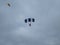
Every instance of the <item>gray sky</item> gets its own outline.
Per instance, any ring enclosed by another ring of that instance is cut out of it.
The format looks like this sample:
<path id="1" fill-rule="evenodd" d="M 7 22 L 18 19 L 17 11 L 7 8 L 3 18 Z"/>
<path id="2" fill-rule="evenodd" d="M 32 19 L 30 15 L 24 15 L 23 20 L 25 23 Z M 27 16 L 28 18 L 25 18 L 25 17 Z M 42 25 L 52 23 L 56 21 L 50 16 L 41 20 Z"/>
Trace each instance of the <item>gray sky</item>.
<path id="1" fill-rule="evenodd" d="M 60 32 L 60 0 L 0 0 L 0 45 L 60 45 L 60 34 L 59 36 Z M 25 18 L 30 18 L 28 17 L 35 18 L 36 21 L 34 23 L 33 22 L 31 27 L 29 27 L 28 24 L 25 24 L 24 21 Z M 11 7 L 8 7 L 7 4 L 8 3 L 12 4 L 11 5 Z"/>

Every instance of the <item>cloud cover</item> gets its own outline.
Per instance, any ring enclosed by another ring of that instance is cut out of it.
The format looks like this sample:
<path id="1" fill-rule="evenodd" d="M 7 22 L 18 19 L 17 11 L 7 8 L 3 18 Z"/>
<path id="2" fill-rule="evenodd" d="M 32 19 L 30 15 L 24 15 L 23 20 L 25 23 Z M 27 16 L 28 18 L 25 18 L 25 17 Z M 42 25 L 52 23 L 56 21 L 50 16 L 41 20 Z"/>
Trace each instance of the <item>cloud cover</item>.
<path id="1" fill-rule="evenodd" d="M 60 6 L 59 6 L 60 4 L 60 0 L 12 0 L 14 1 L 10 0 L 0 0 L 0 45 L 60 45 L 60 34 L 59 36 L 60 32 Z M 31 24 L 33 25 L 30 27 L 29 28 L 28 24 L 25 24 L 24 21 L 25 18 L 29 18 L 27 17 L 34 17 L 36 20 L 36 22 Z M 11 7 L 9 7 L 5 4 L 8 2 L 11 3 Z"/>

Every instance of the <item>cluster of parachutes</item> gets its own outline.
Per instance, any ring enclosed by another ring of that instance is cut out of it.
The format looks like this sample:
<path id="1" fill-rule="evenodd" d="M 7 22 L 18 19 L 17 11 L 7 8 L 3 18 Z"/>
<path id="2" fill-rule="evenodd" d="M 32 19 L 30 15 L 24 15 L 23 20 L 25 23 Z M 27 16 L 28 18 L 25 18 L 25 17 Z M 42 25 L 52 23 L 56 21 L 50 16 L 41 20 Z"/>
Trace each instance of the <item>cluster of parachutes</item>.
<path id="1" fill-rule="evenodd" d="M 28 18 L 24 20 L 24 22 L 29 24 L 30 27 L 31 25 L 31 23 L 36 21 L 35 20 L 34 18 Z"/>

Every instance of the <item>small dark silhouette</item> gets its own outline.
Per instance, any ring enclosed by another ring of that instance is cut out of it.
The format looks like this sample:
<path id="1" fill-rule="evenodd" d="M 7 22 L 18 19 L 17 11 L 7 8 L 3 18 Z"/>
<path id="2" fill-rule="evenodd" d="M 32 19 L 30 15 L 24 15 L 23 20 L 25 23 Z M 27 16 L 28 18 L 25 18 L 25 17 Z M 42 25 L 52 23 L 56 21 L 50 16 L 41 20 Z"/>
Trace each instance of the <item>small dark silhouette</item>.
<path id="1" fill-rule="evenodd" d="M 10 8 L 11 5 L 8 3 L 7 4 Z"/>
<path id="2" fill-rule="evenodd" d="M 31 25 L 31 23 L 36 21 L 35 20 L 34 18 L 28 18 L 24 20 L 24 22 L 29 24 L 30 27 Z"/>
<path id="3" fill-rule="evenodd" d="M 25 19 L 25 23 L 27 23 L 27 19 Z"/>

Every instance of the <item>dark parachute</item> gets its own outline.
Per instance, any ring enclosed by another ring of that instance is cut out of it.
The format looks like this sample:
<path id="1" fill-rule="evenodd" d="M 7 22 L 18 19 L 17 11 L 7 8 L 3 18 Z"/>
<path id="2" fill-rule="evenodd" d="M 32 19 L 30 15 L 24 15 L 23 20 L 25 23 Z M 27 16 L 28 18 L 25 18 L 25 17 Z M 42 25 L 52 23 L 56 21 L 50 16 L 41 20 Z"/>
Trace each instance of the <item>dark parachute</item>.
<path id="1" fill-rule="evenodd" d="M 6 4 L 8 5 L 6 6 L 11 7 L 11 4 L 9 3 Z"/>
<path id="2" fill-rule="evenodd" d="M 8 3 L 7 5 L 10 7 L 11 5 Z"/>
<path id="3" fill-rule="evenodd" d="M 34 18 L 28 18 L 24 20 L 24 22 L 29 24 L 30 27 L 31 25 L 31 23 L 36 21 L 35 20 Z"/>
<path id="4" fill-rule="evenodd" d="M 27 19 L 25 19 L 25 23 L 27 23 Z"/>
<path id="5" fill-rule="evenodd" d="M 36 19 L 32 18 L 32 22 L 35 22 L 35 20 Z"/>
<path id="6" fill-rule="evenodd" d="M 31 18 L 28 18 L 28 22 L 31 22 Z"/>

